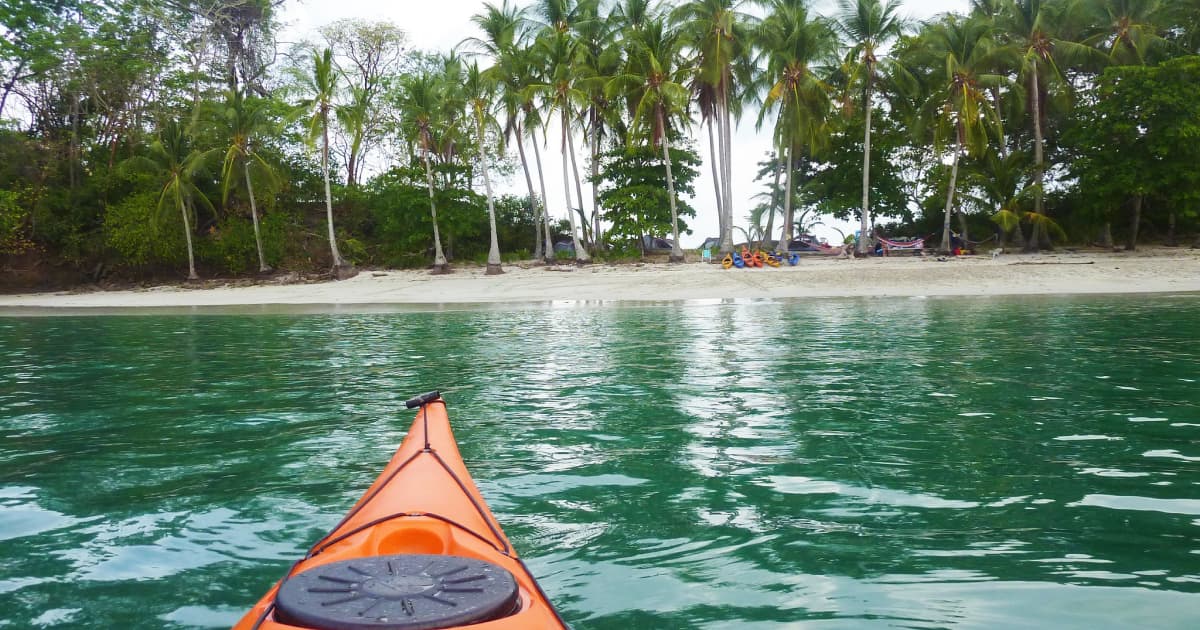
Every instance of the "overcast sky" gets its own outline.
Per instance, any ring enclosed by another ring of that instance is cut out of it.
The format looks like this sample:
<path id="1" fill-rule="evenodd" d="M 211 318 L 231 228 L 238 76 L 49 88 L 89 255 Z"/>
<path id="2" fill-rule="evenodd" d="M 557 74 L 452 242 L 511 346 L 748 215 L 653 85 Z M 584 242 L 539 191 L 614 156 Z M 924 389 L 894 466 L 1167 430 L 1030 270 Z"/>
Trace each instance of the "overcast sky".
<path id="1" fill-rule="evenodd" d="M 378 0 L 292 0 L 285 5 L 281 20 L 287 25 L 280 39 L 288 41 L 316 38 L 315 29 L 344 17 L 393 22 L 406 32 L 413 47 L 430 51 L 447 51 L 465 38 L 480 35 L 469 18 L 483 10 L 484 0 L 408 0 L 382 3 Z M 762 185 L 753 181 L 757 165 L 770 149 L 770 138 L 753 130 L 754 115 L 748 115 L 737 129 L 733 150 L 734 224 L 746 227 L 749 210 L 755 203 L 751 197 L 763 190 Z M 684 247 L 698 246 L 706 237 L 719 235 L 710 170 L 707 161 L 707 137 L 697 125 L 691 130 L 704 163 L 696 182 L 696 197 L 689 202 L 697 209 L 697 218 L 692 221 L 693 235 L 680 237 Z M 549 169 L 546 175 L 548 205 L 552 216 L 566 219 L 560 172 L 556 177 L 553 167 L 562 163 L 556 142 L 551 142 L 544 152 L 543 163 Z M 969 0 L 902 0 L 902 13 L 912 18 L 921 19 L 948 11 L 966 12 Z M 500 184 L 500 191 L 524 195 L 525 189 L 522 176 Z M 827 227 L 818 227 L 815 232 L 831 241 L 840 240 L 837 232 Z M 823 11 L 836 6 L 835 2 L 819 1 L 813 4 Z M 585 205 L 590 207 L 590 191 L 585 187 Z M 854 229 L 842 223 L 833 225 L 843 230 Z M 743 237 L 735 230 L 735 242 Z M 518 5 L 531 4 L 515 0 Z"/>

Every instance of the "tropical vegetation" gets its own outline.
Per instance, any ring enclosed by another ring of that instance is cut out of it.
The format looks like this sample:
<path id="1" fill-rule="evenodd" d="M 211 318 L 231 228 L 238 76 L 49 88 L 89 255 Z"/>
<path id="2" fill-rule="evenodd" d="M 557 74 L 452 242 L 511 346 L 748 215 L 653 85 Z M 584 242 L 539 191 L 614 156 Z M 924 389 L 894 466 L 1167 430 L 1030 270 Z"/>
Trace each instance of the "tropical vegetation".
<path id="1" fill-rule="evenodd" d="M 350 276 L 355 266 L 424 267 L 447 272 L 454 264 L 485 264 L 492 274 L 514 260 L 601 259 L 643 251 L 648 239 L 669 238 L 672 262 L 686 258 L 681 243 L 700 203 L 716 208 L 721 253 L 743 238 L 786 242 L 821 220 L 856 221 L 862 254 L 872 234 L 922 236 L 942 247 L 989 240 L 1031 251 L 1072 244 L 1135 247 L 1146 238 L 1174 244 L 1200 230 L 1200 179 L 1195 168 L 1200 129 L 1200 3 L 1141 0 L 972 0 L 967 11 L 911 21 L 897 0 L 590 0 L 481 1 L 469 36 L 451 51 L 412 49 L 401 25 L 359 20 L 336 21 L 299 45 L 280 42 L 282 0 L 13 0 L 0 6 L 0 256 L 5 284 L 126 277 L 197 278 L 283 270 Z M 753 124 L 772 142 L 768 155 L 740 155 L 735 131 Z M 762 165 L 757 181 L 733 181 L 735 159 Z M 562 181 L 562 199 L 547 199 L 546 178 Z M 696 183 L 707 178 L 715 195 L 695 200 Z M 736 208 L 738 196 L 762 200 L 755 207 Z M 501 195 L 510 176 L 520 188 Z"/>

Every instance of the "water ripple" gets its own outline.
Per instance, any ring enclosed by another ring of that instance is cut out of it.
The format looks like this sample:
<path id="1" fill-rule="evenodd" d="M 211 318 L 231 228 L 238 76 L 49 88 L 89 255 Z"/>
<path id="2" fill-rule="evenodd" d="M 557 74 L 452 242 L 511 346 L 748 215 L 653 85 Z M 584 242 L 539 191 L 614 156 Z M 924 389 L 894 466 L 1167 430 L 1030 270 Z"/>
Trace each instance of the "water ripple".
<path id="1" fill-rule="evenodd" d="M 399 443 L 411 417 L 401 404 L 411 394 L 439 387 L 446 393 L 463 456 L 500 522 L 569 621 L 578 628 L 995 627 L 1130 627 L 1145 625 L 1191 627 L 1200 598 L 1200 549 L 1191 549 L 1200 525 L 1196 376 L 1200 371 L 1200 300 L 1042 299 L 719 301 L 627 307 L 604 306 L 292 315 L 11 318 L 0 322 L 0 538 L 0 589 L 12 627 L 226 627 L 359 497 Z"/>

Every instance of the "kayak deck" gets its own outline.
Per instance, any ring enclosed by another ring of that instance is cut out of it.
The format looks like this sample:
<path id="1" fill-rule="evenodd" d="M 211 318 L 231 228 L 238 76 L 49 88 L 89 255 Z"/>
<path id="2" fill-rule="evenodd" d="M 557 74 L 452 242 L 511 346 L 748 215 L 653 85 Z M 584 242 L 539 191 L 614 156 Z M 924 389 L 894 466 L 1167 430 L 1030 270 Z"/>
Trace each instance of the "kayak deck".
<path id="1" fill-rule="evenodd" d="M 425 617 L 460 614 L 466 606 L 454 597 L 475 598 L 483 578 L 463 578 L 458 588 L 441 584 L 438 569 L 430 568 L 435 556 L 461 559 L 463 565 L 481 561 L 505 570 L 515 582 L 516 603 L 498 600 L 500 618 L 469 622 L 472 629 L 487 630 L 562 628 L 566 626 L 515 551 L 475 485 L 461 457 L 450 426 L 444 402 L 435 393 L 413 400 L 421 405 L 410 430 L 384 470 L 344 518 L 324 537 L 241 619 L 234 629 L 344 628 L 415 629 L 453 628 L 468 625 L 437 625 Z M 278 601 L 281 585 L 308 571 L 329 588 L 311 588 L 300 600 L 286 588 Z M 321 626 L 310 620 L 329 614 L 337 605 L 352 610 L 350 622 Z M 350 561 L 376 559 L 383 576 L 370 578 L 362 565 Z M 422 556 L 412 563 L 414 575 L 394 575 L 404 556 Z M 307 616 L 307 607 L 312 607 L 318 617 Z M 304 625 L 294 625 L 297 619 L 306 620 Z M 494 588 L 506 588 L 499 581 Z"/>

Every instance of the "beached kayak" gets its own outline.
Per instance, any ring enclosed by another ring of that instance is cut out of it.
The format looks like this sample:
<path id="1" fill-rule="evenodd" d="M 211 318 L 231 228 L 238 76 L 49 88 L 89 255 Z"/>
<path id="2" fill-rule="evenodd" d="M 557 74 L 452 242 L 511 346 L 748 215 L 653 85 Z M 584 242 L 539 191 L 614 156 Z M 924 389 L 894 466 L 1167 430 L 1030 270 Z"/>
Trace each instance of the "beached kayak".
<path id="1" fill-rule="evenodd" d="M 553 629 L 567 628 L 508 540 L 475 485 L 462 460 L 449 423 L 445 405 L 436 391 L 408 401 L 409 408 L 420 408 L 407 436 L 380 476 L 337 526 L 321 540 L 238 622 L 234 629 L 281 629 L 295 628 L 353 630 L 363 629 L 428 630 L 469 626 L 473 630 Z"/>

